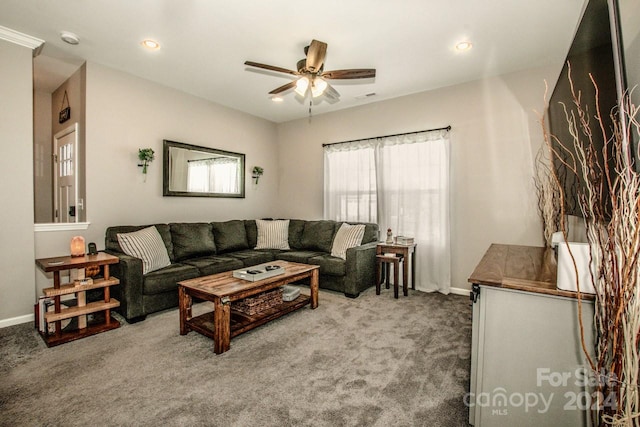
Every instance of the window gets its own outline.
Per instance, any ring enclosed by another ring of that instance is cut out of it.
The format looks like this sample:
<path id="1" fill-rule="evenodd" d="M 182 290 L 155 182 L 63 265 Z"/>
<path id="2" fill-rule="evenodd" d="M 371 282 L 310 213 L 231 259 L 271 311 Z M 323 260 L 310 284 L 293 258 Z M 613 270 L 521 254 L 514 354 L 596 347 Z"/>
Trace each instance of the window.
<path id="1" fill-rule="evenodd" d="M 377 222 L 382 234 L 386 234 L 386 228 L 391 228 L 394 235 L 413 236 L 418 246 L 416 252 L 416 288 L 428 291 L 437 290 L 448 294 L 450 286 L 449 175 L 449 147 L 448 130 L 438 130 L 331 145 L 325 146 L 324 218 L 342 221 Z"/>
<path id="2" fill-rule="evenodd" d="M 361 146 L 355 145 L 348 147 L 334 146 L 325 150 L 325 184 L 324 217 L 340 221 L 356 221 L 377 223 L 377 192 L 374 147 L 366 145 Z"/>

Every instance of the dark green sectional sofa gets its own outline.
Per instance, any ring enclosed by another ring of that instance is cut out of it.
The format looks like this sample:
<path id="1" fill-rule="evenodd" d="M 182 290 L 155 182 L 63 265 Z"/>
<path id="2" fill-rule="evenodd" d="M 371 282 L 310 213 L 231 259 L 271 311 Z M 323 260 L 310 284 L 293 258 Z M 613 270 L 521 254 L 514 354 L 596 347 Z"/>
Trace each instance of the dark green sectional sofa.
<path id="1" fill-rule="evenodd" d="M 177 282 L 197 277 L 238 269 L 279 259 L 316 265 L 320 265 L 320 288 L 343 292 L 346 296 L 354 298 L 361 292 L 374 284 L 375 264 L 375 249 L 378 238 L 378 224 L 366 224 L 362 245 L 347 250 L 345 260 L 330 255 L 334 236 L 343 223 L 329 220 L 309 221 L 292 219 L 289 225 L 288 237 L 290 250 L 263 249 L 255 250 L 257 239 L 257 229 L 255 220 L 234 220 L 222 222 L 154 224 L 163 240 L 171 262 L 170 266 L 143 275 L 142 260 L 123 254 L 117 238 L 117 233 L 130 233 L 150 226 L 110 226 L 106 231 L 105 251 L 120 258 L 120 262 L 111 266 L 111 274 L 120 279 L 120 285 L 112 288 L 112 294 L 121 304 L 117 311 L 130 322 L 142 320 L 149 314 L 178 305 Z"/>

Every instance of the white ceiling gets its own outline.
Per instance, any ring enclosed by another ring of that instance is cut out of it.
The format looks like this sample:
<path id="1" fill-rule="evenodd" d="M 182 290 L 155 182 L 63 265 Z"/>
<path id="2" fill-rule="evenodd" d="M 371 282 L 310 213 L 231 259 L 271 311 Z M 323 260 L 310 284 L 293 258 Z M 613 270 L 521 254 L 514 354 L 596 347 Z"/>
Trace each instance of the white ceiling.
<path id="1" fill-rule="evenodd" d="M 373 79 L 331 82 L 341 95 L 340 102 L 329 104 L 325 99 L 313 104 L 314 115 L 533 67 L 563 64 L 586 0 L 325 0 L 319 3 L 284 0 L 1 0 L 0 5 L 0 25 L 45 40 L 44 52 L 35 61 L 35 85 L 50 92 L 86 60 L 100 63 L 275 122 L 282 122 L 308 116 L 308 100 L 303 104 L 292 91 L 285 94 L 283 103 L 273 103 L 268 95 L 269 91 L 290 81 L 292 77 L 284 74 L 257 71 L 242 64 L 247 60 L 294 69 L 298 60 L 304 57 L 303 48 L 314 38 L 329 44 L 324 69 L 377 68 L 377 76 Z M 80 45 L 72 46 L 60 41 L 59 33 L 64 30 L 78 34 Z M 139 44 L 146 37 L 161 42 L 162 48 L 155 52 L 146 51 Z M 473 42 L 473 49 L 464 53 L 456 52 L 453 45 L 462 40 Z M 357 99 L 368 92 L 377 95 L 364 99 Z"/>

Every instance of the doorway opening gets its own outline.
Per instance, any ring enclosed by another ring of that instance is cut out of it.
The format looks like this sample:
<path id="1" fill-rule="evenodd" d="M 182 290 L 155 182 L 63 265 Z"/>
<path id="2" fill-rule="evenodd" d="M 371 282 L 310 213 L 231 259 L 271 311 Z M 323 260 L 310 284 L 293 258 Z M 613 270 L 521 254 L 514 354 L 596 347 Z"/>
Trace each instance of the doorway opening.
<path id="1" fill-rule="evenodd" d="M 86 64 L 77 59 L 59 59 L 47 55 L 46 44 L 42 53 L 34 59 L 34 121 L 33 125 L 34 133 L 34 223 L 41 224 L 77 223 L 86 221 L 85 156 L 85 125 Z M 69 106 L 69 120 L 60 116 L 60 110 Z M 69 139 L 75 139 L 74 145 L 69 143 Z M 65 91 L 68 95 L 64 98 Z"/>

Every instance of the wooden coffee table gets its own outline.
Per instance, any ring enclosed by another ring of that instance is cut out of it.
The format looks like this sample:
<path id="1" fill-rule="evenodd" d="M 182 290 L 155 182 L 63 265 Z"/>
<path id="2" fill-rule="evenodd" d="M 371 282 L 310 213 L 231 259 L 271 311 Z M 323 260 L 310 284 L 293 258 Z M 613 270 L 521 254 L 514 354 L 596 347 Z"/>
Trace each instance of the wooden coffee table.
<path id="1" fill-rule="evenodd" d="M 178 282 L 180 325 L 180 334 L 184 335 L 191 331 L 195 331 L 214 339 L 214 350 L 216 354 L 220 354 L 230 349 L 230 339 L 236 336 L 309 304 L 313 310 L 318 307 L 319 266 L 285 261 L 273 261 L 270 265 L 279 265 L 285 269 L 285 273 L 258 281 L 253 282 L 233 277 L 232 271 L 217 274 Z M 282 303 L 253 315 L 248 315 L 232 309 L 231 303 L 305 278 L 310 278 L 310 296 L 302 295 L 292 301 Z M 192 297 L 214 302 L 214 311 L 192 317 Z"/>

